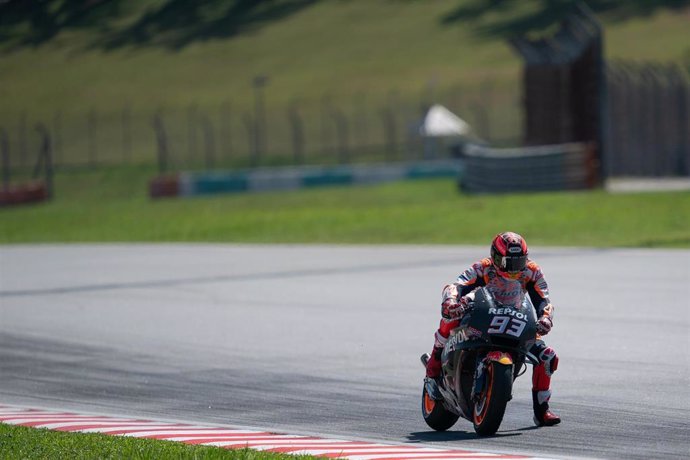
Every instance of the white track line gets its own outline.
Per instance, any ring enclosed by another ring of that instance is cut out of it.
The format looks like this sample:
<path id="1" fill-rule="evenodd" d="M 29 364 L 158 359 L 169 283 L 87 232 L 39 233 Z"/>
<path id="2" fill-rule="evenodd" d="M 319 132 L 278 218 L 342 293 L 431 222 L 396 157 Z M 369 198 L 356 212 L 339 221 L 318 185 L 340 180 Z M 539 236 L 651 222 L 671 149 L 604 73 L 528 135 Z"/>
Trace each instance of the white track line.
<path id="1" fill-rule="evenodd" d="M 121 425 L 123 426 L 99 427 L 96 426 L 77 430 L 76 431 L 87 433 L 93 433 L 114 434 L 113 432 L 123 431 L 134 433 L 138 431 L 141 432 L 147 430 L 151 431 L 155 429 L 156 435 L 152 435 L 151 437 L 158 435 L 165 435 L 165 439 L 175 436 L 167 433 L 172 430 L 178 430 L 191 429 L 189 435 L 195 434 L 198 435 L 202 435 L 204 429 L 208 430 L 213 427 L 171 426 L 161 426 L 161 425 L 146 427 L 144 428 L 135 426 Z M 227 431 L 227 429 L 218 428 L 214 429 L 219 431 L 210 431 L 213 435 L 217 435 L 225 433 L 232 433 L 239 436 L 238 431 Z M 114 433 L 117 434 L 125 434 L 123 433 Z"/>

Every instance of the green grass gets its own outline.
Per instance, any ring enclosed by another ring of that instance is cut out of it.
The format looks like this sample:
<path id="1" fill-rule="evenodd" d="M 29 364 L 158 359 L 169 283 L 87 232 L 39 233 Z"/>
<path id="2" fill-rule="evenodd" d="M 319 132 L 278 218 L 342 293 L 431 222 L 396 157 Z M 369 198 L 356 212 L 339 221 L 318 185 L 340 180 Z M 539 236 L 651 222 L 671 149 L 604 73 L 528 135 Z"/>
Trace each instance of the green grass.
<path id="1" fill-rule="evenodd" d="M 418 118 L 423 100 L 443 103 L 471 123 L 481 135 L 495 142 L 519 142 L 522 128 L 520 100 L 521 60 L 501 36 L 480 34 L 481 27 L 515 17 L 544 2 L 503 2 L 511 7 L 493 8 L 478 17 L 444 24 L 443 20 L 460 6 L 483 2 L 473 1 L 402 1 L 396 0 L 291 2 L 305 5 L 277 20 L 259 21 L 254 27 L 236 35 L 200 37 L 178 50 L 164 46 L 171 32 L 160 33 L 144 46 L 105 49 L 92 45 L 141 18 L 145 12 L 166 3 L 161 0 L 120 0 L 122 15 L 104 27 L 75 27 L 63 29 L 54 39 L 33 47 L 0 50 L 0 123 L 9 133 L 14 163 L 22 150 L 20 121 L 24 113 L 29 127 L 29 151 L 33 155 L 36 142 L 31 129 L 37 120 L 60 128 L 62 160 L 84 163 L 88 157 L 87 114 L 93 108 L 99 113 L 97 136 L 99 160 L 122 161 L 121 110 L 132 108 L 132 157 L 140 161 L 153 162 L 154 145 L 150 119 L 154 111 L 164 107 L 174 153 L 181 159 L 187 153 L 187 111 L 192 105 L 209 118 L 216 131 L 215 145 L 227 147 L 226 155 L 245 155 L 250 149 L 245 122 L 254 112 L 253 78 L 257 75 L 270 76 L 265 94 L 269 131 L 268 154 L 281 156 L 291 153 L 291 134 L 287 116 L 288 103 L 297 103 L 305 124 L 308 152 L 321 152 L 333 147 L 335 125 L 321 110 L 327 102 L 350 117 L 366 112 L 359 120 L 369 131 L 359 129 L 353 120 L 349 128 L 351 146 L 380 145 L 385 140 L 380 114 L 382 107 L 391 107 L 397 117 L 398 142 L 405 140 L 407 123 Z M 649 14 L 618 20 L 614 14 L 600 14 L 606 28 L 606 55 L 611 58 L 680 62 L 688 59 L 687 26 L 688 7 L 678 10 L 659 8 Z M 208 7 L 204 19 L 215 20 L 219 7 Z M 177 2 L 186 8 L 192 2 Z"/>
<path id="2" fill-rule="evenodd" d="M 56 242 L 128 242 L 189 241 L 204 242 L 378 244 L 399 243 L 434 244 L 483 244 L 495 233 L 508 229 L 520 232 L 533 244 L 575 246 L 690 247 L 690 192 L 610 194 L 600 190 L 595 191 L 473 196 L 459 194 L 453 180 L 409 181 L 362 187 L 346 187 L 177 199 L 150 200 L 147 196 L 147 181 L 154 172 L 136 168 L 64 172 L 57 175 L 55 200 L 46 203 L 0 210 L 0 243 Z"/>
<path id="3" fill-rule="evenodd" d="M 261 452 L 248 449 L 232 450 L 215 447 L 189 445 L 175 442 L 93 434 L 71 433 L 9 425 L 0 423 L 0 459 L 142 459 L 216 459 L 239 460 L 261 460 L 310 459 L 314 457 L 306 456 L 291 456 Z"/>
<path id="4" fill-rule="evenodd" d="M 213 107 L 228 97 L 247 110 L 252 108 L 251 80 L 257 74 L 269 75 L 268 97 L 277 104 L 284 105 L 294 98 L 307 99 L 318 103 L 324 92 L 346 97 L 365 91 L 384 99 L 390 89 L 419 93 L 431 78 L 446 89 L 463 79 L 479 84 L 488 74 L 517 76 L 519 60 L 504 41 L 498 40 L 477 43 L 469 27 L 444 27 L 439 22 L 441 17 L 456 5 L 442 2 L 399 2 L 395 1 L 353 2 L 323 1 L 277 21 L 263 24 L 257 30 L 228 38 L 194 42 L 183 49 L 175 51 L 159 46 L 131 47 L 104 52 L 100 49 L 89 49 L 84 45 L 97 38 L 97 31 L 89 29 L 66 30 L 54 40 L 36 48 L 23 48 L 2 57 L 0 77 L 3 105 L 9 112 L 31 107 L 49 113 L 58 108 L 87 109 L 96 106 L 120 108 L 127 99 L 138 107 L 155 108 L 160 105 L 183 106 L 193 102 L 205 107 Z M 134 19 L 155 2 L 148 1 L 130 7 Z"/>
<path id="5" fill-rule="evenodd" d="M 95 105 L 119 109 L 126 100 L 137 106 L 153 109 L 161 105 L 182 106 L 195 102 L 204 107 L 214 107 L 228 97 L 245 109 L 252 109 L 251 81 L 255 75 L 264 74 L 270 77 L 268 90 L 271 101 L 283 105 L 296 98 L 319 102 L 324 92 L 346 99 L 362 91 L 383 100 L 391 89 L 418 94 L 432 80 L 438 89 L 448 89 L 460 83 L 477 89 L 488 76 L 494 76 L 506 86 L 519 76 L 521 61 L 502 37 L 479 35 L 481 25 L 516 16 L 528 7 L 501 8 L 473 19 L 443 25 L 443 19 L 461 5 L 469 2 L 380 1 L 322 1 L 303 7 L 279 20 L 260 23 L 251 31 L 229 36 L 194 40 L 184 48 L 171 50 L 155 39 L 146 46 L 131 46 L 109 50 L 88 47 L 104 33 L 98 27 L 66 29 L 53 40 L 34 48 L 26 47 L 4 54 L 0 64 L 0 89 L 4 110 L 11 112 L 29 109 L 50 114 L 57 109 L 89 109 Z M 621 22 L 602 14 L 606 27 L 607 57 L 662 61 L 679 61 L 687 52 L 687 8 L 677 11 L 661 8 L 651 16 L 633 17 Z M 127 2 L 122 22 L 131 23 L 162 1 L 132 1 Z"/>

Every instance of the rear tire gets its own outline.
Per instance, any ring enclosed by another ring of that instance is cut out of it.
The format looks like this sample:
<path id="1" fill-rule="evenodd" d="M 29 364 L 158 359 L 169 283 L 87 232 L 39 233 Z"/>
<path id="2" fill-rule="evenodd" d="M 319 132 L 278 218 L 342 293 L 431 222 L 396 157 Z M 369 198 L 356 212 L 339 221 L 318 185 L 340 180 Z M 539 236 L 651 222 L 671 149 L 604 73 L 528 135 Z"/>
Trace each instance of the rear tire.
<path id="1" fill-rule="evenodd" d="M 460 416 L 446 409 L 442 401 L 438 401 L 431 398 L 428 394 L 425 387 L 422 394 L 422 413 L 425 421 L 429 427 L 437 431 L 445 431 L 455 424 L 459 417 Z"/>
<path id="2" fill-rule="evenodd" d="M 473 422 L 476 433 L 482 436 L 488 436 L 496 433 L 502 421 L 508 401 L 511 399 L 513 376 L 513 365 L 505 365 L 492 361 L 486 368 L 486 374 L 487 382 L 485 391 L 474 405 L 473 410 Z"/>

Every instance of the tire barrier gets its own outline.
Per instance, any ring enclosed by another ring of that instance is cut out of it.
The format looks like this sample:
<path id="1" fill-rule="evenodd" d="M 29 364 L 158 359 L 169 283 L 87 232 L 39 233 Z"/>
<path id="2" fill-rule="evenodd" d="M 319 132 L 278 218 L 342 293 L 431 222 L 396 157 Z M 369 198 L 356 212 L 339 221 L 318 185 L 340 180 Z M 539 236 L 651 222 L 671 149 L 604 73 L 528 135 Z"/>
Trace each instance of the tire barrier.
<path id="1" fill-rule="evenodd" d="M 0 171 L 2 178 L 2 183 L 0 187 L 0 207 L 45 201 L 53 196 L 53 161 L 52 140 L 48 129 L 44 124 L 38 123 L 35 128 L 41 138 L 40 148 L 36 162 L 33 168 L 32 179 L 18 184 L 11 184 L 11 173 L 9 145 L 9 139 L 6 131 L 0 126 Z"/>
<path id="2" fill-rule="evenodd" d="M 477 145 L 468 145 L 463 153 L 464 168 L 459 180 L 459 186 L 461 190 L 471 193 L 499 193 L 568 190 L 593 188 L 599 185 L 599 163 L 597 159 L 596 145 L 592 143 L 569 143 L 563 144 L 516 148 L 498 149 Z"/>
<path id="3" fill-rule="evenodd" d="M 462 163 L 458 160 L 441 160 L 418 163 L 362 165 L 353 166 L 268 168 L 229 172 L 185 172 L 155 177 L 149 182 L 149 194 L 152 198 L 264 191 L 291 190 L 316 187 L 370 184 L 402 180 L 441 178 L 456 178 L 460 171 Z"/>
<path id="4" fill-rule="evenodd" d="M 49 194 L 48 187 L 44 181 L 36 181 L 32 182 L 9 186 L 0 190 L 0 207 L 38 202 L 46 200 L 49 198 Z"/>

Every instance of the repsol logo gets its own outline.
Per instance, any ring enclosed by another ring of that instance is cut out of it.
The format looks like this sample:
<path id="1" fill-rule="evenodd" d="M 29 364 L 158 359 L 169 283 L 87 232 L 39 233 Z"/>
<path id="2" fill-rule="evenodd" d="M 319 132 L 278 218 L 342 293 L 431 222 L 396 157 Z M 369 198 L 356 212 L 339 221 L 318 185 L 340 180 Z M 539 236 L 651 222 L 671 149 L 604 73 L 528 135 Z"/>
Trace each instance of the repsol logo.
<path id="1" fill-rule="evenodd" d="M 489 308 L 489 314 L 500 315 L 504 315 L 511 316 L 516 318 L 526 320 L 528 316 L 521 312 L 516 311 L 510 308 Z"/>

